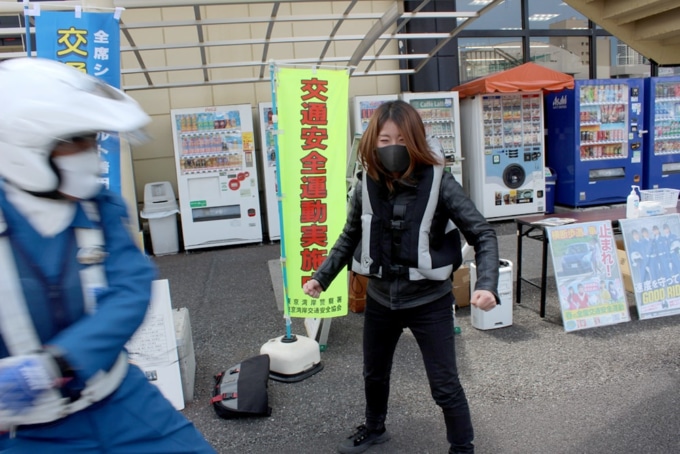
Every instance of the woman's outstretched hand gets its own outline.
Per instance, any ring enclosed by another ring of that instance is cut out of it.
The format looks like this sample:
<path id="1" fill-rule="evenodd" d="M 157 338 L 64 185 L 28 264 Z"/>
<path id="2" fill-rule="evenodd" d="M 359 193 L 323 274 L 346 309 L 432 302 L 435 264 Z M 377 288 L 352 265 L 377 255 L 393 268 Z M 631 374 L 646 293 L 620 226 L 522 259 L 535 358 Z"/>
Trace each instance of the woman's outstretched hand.
<path id="1" fill-rule="evenodd" d="M 496 301 L 495 297 L 491 291 L 485 290 L 475 290 L 471 297 L 470 303 L 480 309 L 486 311 L 493 309 L 496 305 Z"/>
<path id="2" fill-rule="evenodd" d="M 323 290 L 323 289 L 319 282 L 315 279 L 311 279 L 303 285 L 303 290 L 305 294 L 314 298 L 318 298 Z"/>

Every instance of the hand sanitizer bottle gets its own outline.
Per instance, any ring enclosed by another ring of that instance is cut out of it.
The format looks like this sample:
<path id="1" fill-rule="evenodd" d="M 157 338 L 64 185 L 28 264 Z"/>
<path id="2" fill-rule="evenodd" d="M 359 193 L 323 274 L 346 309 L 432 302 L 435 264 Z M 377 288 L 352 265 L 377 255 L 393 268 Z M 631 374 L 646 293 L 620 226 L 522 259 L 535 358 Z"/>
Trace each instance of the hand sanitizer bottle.
<path id="1" fill-rule="evenodd" d="M 632 219 L 633 218 L 638 218 L 639 214 L 639 196 L 637 195 L 636 188 L 640 189 L 637 185 L 631 185 L 631 191 L 627 198 L 626 209 L 626 218 Z"/>

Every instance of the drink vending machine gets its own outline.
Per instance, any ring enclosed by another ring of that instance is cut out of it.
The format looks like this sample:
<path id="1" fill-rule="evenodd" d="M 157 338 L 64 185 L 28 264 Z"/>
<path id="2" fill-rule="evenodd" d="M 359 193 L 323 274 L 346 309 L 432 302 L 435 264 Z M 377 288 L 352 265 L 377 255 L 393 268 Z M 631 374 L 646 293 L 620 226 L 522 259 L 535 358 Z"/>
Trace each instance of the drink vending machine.
<path id="1" fill-rule="evenodd" d="M 680 188 L 680 76 L 672 77 L 655 77 L 645 79 L 646 104 L 645 115 L 645 127 L 648 131 L 644 141 L 645 149 L 643 170 L 644 174 L 642 186 L 643 189 L 670 188 Z"/>
<path id="2" fill-rule="evenodd" d="M 280 226 L 277 187 L 277 176 L 275 142 L 274 138 L 273 109 L 271 102 L 264 102 L 259 104 L 260 136 L 262 176 L 264 184 L 264 194 L 266 217 L 268 234 L 270 241 L 280 240 L 281 235 Z"/>
<path id="3" fill-rule="evenodd" d="M 354 131 L 354 133 L 363 134 L 367 127 L 373 112 L 382 104 L 389 101 L 394 101 L 399 99 L 399 95 L 395 94 L 388 95 L 362 96 L 357 96 L 353 98 L 352 113 L 353 118 L 352 120 Z"/>
<path id="4" fill-rule="evenodd" d="M 189 249 L 258 242 L 262 242 L 262 235 L 252 114 L 250 104 L 172 110 L 171 113 L 182 229 L 185 249 Z"/>
<path id="5" fill-rule="evenodd" d="M 459 94 L 455 92 L 434 92 L 430 93 L 402 93 L 402 99 L 410 104 L 419 112 L 424 124 L 427 136 L 438 140 L 444 155 L 446 169 L 451 172 L 458 182 L 463 186 L 463 171 L 460 132 Z"/>
<path id="6" fill-rule="evenodd" d="M 641 185 L 643 168 L 643 124 L 644 88 L 642 79 L 599 79 L 595 80 L 575 80 L 573 89 L 546 94 L 547 154 L 548 166 L 556 171 L 555 203 L 574 207 L 600 205 L 625 202 L 632 185 Z"/>
<path id="7" fill-rule="evenodd" d="M 543 96 L 541 91 L 529 92 L 494 93 L 469 96 L 460 100 L 461 133 L 464 158 L 463 164 L 466 190 L 479 211 L 487 218 L 507 218 L 526 214 L 541 213 L 545 211 L 545 173 L 543 135 Z"/>

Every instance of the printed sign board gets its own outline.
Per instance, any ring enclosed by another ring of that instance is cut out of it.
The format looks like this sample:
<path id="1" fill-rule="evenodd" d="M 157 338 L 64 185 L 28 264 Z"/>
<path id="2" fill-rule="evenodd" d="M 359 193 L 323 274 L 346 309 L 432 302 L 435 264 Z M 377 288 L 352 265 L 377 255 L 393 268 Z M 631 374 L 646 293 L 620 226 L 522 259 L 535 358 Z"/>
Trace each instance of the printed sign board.
<path id="1" fill-rule="evenodd" d="M 646 217 L 635 219 L 625 219 L 620 221 L 627 256 L 631 271 L 631 277 L 639 318 L 646 319 L 672 315 L 680 313 L 680 215 L 675 213 L 666 215 Z"/>
<path id="2" fill-rule="evenodd" d="M 564 328 L 567 332 L 630 321 L 630 317 L 616 251 L 616 244 L 610 220 L 597 222 L 570 224 L 546 228 L 549 240 L 556 280 Z"/>

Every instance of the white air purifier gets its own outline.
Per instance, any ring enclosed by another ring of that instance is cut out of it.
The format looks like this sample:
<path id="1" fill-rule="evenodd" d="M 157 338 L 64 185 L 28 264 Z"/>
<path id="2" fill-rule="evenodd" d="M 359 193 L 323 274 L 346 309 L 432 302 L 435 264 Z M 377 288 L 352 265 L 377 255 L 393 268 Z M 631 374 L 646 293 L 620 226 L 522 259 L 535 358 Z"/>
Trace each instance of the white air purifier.
<path id="1" fill-rule="evenodd" d="M 471 323 L 473 327 L 482 330 L 487 330 L 505 327 L 512 325 L 513 317 L 513 283 L 512 262 L 502 259 L 500 259 L 499 274 L 498 293 L 500 298 L 501 304 L 489 311 L 484 311 L 474 306 L 471 306 Z M 470 289 L 471 295 L 474 290 L 477 278 L 476 273 L 476 265 L 473 261 L 470 266 Z"/>
<path id="2" fill-rule="evenodd" d="M 320 357 L 320 348 L 318 343 L 314 340 L 304 336 L 298 335 L 294 335 L 288 336 L 284 335 L 270 340 L 261 347 L 260 353 L 269 355 L 270 359 L 270 372 L 269 377 L 273 380 L 284 382 L 297 382 L 309 377 L 320 371 L 323 367 Z"/>

